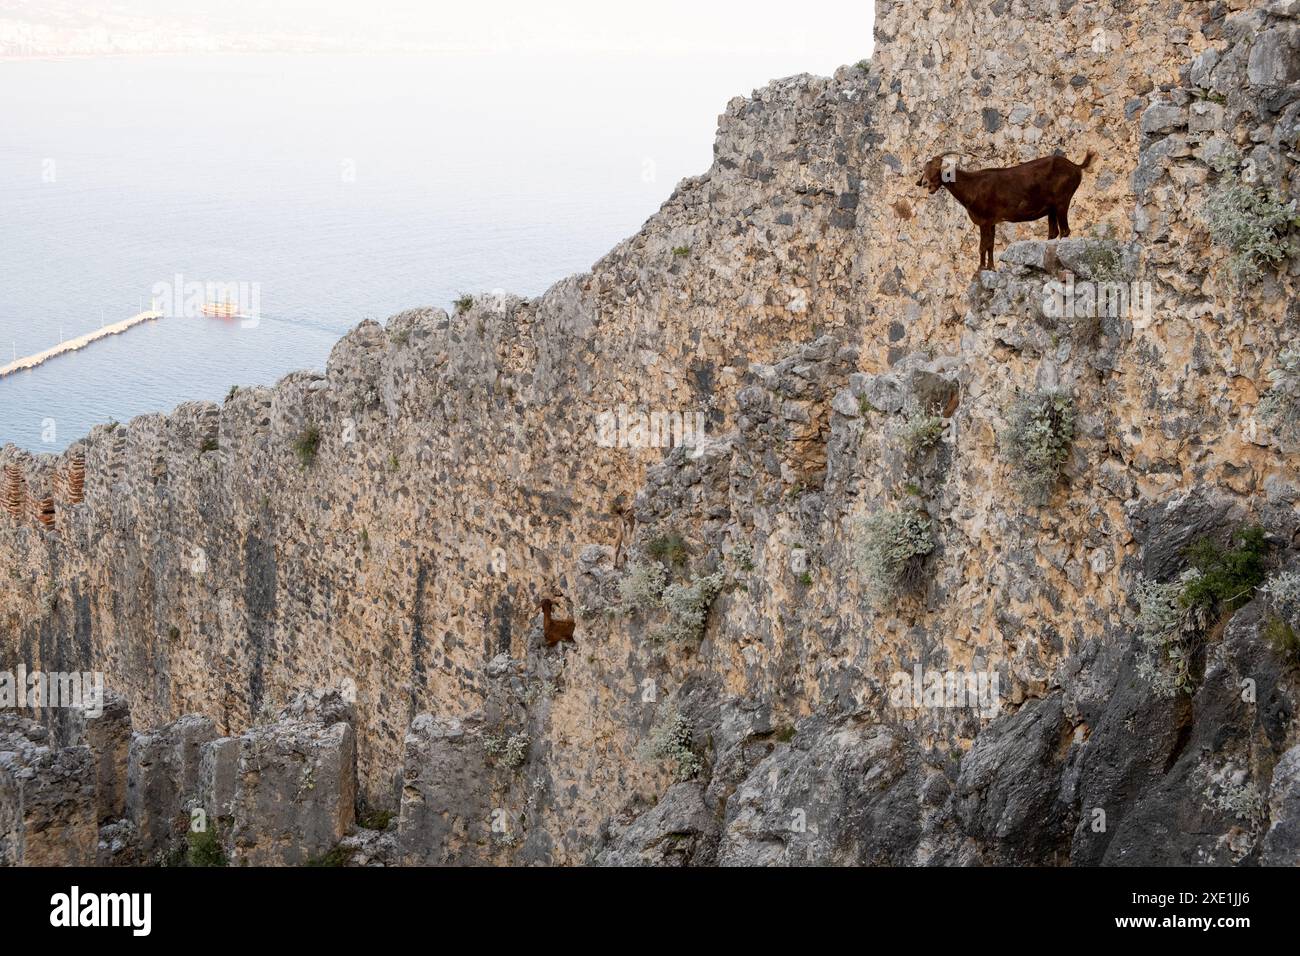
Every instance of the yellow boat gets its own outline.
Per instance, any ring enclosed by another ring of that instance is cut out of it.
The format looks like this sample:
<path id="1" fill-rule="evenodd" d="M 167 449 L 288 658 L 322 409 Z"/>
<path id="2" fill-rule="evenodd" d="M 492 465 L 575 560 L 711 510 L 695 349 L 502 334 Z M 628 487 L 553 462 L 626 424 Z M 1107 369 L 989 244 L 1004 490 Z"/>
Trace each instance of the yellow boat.
<path id="1" fill-rule="evenodd" d="M 209 317 L 231 319 L 240 317 L 239 307 L 228 299 L 222 302 L 210 302 L 206 303 L 201 307 L 203 314 Z"/>

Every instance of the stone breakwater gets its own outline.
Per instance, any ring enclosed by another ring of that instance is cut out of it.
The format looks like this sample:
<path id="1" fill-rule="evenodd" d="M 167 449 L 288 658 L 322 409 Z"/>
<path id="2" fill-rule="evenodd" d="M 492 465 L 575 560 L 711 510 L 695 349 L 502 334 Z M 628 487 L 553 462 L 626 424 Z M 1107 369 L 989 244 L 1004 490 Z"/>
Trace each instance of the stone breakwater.
<path id="1" fill-rule="evenodd" d="M 1224 180 L 1215 159 L 1231 147 L 1286 199 L 1297 198 L 1298 4 L 1014 0 L 989 4 L 879 3 L 874 59 L 826 78 L 793 76 L 726 105 L 709 171 L 683 181 L 642 231 L 538 299 L 480 300 L 454 314 L 419 308 L 353 329 L 321 370 L 94 432 L 58 457 L 2 450 L 0 658 L 51 671 L 103 670 L 129 712 L 140 761 L 179 760 L 203 800 L 205 765 L 291 751 L 292 734 L 329 735 L 319 760 L 243 781 L 224 846 L 230 855 L 263 853 L 259 818 L 278 826 L 279 863 L 305 860 L 333 838 L 358 863 L 1227 863 L 1296 861 L 1296 662 L 1269 643 L 1274 609 L 1260 594 L 1208 631 L 1187 684 L 1167 697 L 1144 676 L 1139 586 L 1179 581 L 1200 538 L 1226 546 L 1243 525 L 1266 528 L 1270 572 L 1294 562 L 1300 519 L 1295 448 L 1258 413 L 1296 323 L 1294 255 L 1242 290 L 1224 278 L 1230 252 L 1211 241 L 1201 211 Z M 976 238 L 959 206 L 914 187 L 923 160 L 946 148 L 964 148 L 972 165 L 1015 162 L 1055 150 L 1101 156 L 1071 208 L 1075 237 L 1046 242 L 1037 223 L 1003 227 L 997 271 L 970 278 Z M 1055 480 L 1031 501 L 1005 447 L 1023 398 L 1043 392 L 1067 396 L 1071 431 Z M 599 442 L 598 421 L 622 407 L 705 413 L 704 441 L 670 451 Z M 998 708 L 909 707 L 890 702 L 890 678 L 915 671 L 997 675 Z M 1067 315 L 1043 307 L 1063 282 L 1147 282 L 1149 315 Z M 118 860 L 168 852 L 185 830 L 146 822 L 177 804 L 160 796 L 93 822 L 129 821 Z M 0 747 L 49 762 L 52 793 L 80 776 L 56 771 L 95 753 L 57 714 L 46 721 L 58 740 Z M 545 648 L 535 601 L 558 588 L 577 623 L 575 646 Z M 348 717 L 283 729 L 285 709 L 335 692 L 348 699 Z M 388 829 L 347 832 L 350 758 L 358 812 Z M 321 793 L 269 813 L 273 793 Z M 907 552 L 871 543 L 882 526 Z"/>
<path id="2" fill-rule="evenodd" d="M 99 329 L 64 341 L 52 348 L 13 361 L 0 367 L 0 378 L 22 371 L 32 369 L 58 356 L 82 349 L 96 341 L 109 336 L 123 333 L 144 322 L 162 318 L 162 313 L 154 311 L 146 311 L 121 321 L 103 326 Z"/>

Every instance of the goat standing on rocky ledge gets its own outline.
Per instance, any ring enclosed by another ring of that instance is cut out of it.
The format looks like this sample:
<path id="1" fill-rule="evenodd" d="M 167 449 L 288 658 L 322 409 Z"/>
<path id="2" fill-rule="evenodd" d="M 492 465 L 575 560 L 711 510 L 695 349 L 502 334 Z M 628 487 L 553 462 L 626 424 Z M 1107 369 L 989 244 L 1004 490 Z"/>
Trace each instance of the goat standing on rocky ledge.
<path id="1" fill-rule="evenodd" d="M 555 603 L 551 597 L 545 597 L 538 601 L 538 605 L 543 613 L 543 634 L 546 645 L 552 647 L 565 642 L 571 643 L 575 642 L 574 634 L 575 624 L 573 619 L 565 620 L 553 617 L 552 612 Z"/>
<path id="2" fill-rule="evenodd" d="M 980 269 L 994 270 L 993 251 L 996 225 L 1000 222 L 1030 222 L 1046 216 L 1048 220 L 1048 238 L 1068 237 L 1070 233 L 1068 217 L 1069 204 L 1082 179 L 1082 172 L 1089 167 L 1096 154 L 1089 149 L 1083 161 L 1077 164 L 1060 155 L 1040 158 L 1011 167 L 974 170 L 958 169 L 955 154 L 944 153 L 934 157 L 925 165 L 917 185 L 927 188 L 931 195 L 944 186 L 967 211 L 971 219 L 980 229 Z"/>

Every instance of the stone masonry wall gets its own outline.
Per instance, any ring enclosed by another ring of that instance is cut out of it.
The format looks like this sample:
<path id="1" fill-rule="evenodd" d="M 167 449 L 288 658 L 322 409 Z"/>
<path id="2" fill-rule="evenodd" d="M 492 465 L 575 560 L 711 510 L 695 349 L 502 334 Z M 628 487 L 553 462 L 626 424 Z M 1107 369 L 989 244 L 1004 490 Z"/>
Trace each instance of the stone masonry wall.
<path id="1" fill-rule="evenodd" d="M 1300 526 L 1295 451 L 1255 415 L 1282 344 L 1295 334 L 1296 257 L 1244 292 L 1229 288 L 1199 210 L 1220 177 L 1209 161 L 1232 144 L 1285 196 L 1297 197 L 1297 3 L 1036 0 L 879 2 L 872 62 L 779 81 L 726 105 L 709 171 L 684 181 L 637 235 L 536 300 L 482 297 L 457 315 L 426 307 L 358 326 L 337 345 L 325 370 L 96 430 L 61 456 L 35 456 L 6 445 L 0 536 L 0 659 L 46 669 L 104 669 L 140 729 L 202 714 L 214 739 L 241 737 L 303 692 L 340 691 L 350 702 L 358 803 L 395 812 L 393 858 L 401 862 L 1125 862 L 1164 850 L 1188 862 L 1256 859 L 1273 831 L 1273 855 L 1286 856 L 1288 826 L 1199 810 L 1205 775 L 1230 764 L 1287 814 L 1293 671 L 1261 651 L 1259 621 L 1234 624 L 1199 699 L 1241 733 L 1215 738 L 1185 704 L 1147 700 L 1133 672 L 1133 586 L 1139 571 L 1179 569 L 1159 534 L 1229 533 L 1232 522 L 1264 522 L 1283 562 Z M 954 148 L 970 166 L 1011 164 L 1060 149 L 1073 160 L 1098 152 L 1071 209 L 1072 239 L 1046 242 L 1043 222 L 999 227 L 996 272 L 975 273 L 977 232 L 953 198 L 914 185 L 929 156 Z M 1073 395 L 1078 427 L 1063 479 L 1045 506 L 1026 507 L 999 447 L 1014 396 L 1044 386 Z M 936 530 L 920 589 L 902 601 L 872 601 L 861 571 L 858 528 L 871 514 L 922 511 Z M 916 667 L 998 672 L 1002 694 L 997 714 L 890 706 L 890 675 Z M 1073 325 L 1043 314 L 1047 282 L 1098 279 L 1110 255 L 1119 279 L 1151 283 L 1151 314 Z M 698 451 L 602 447 L 596 417 L 619 407 L 703 413 L 709 438 Z M 713 580 L 719 589 L 692 639 L 660 641 L 683 616 L 628 599 L 629 578 L 662 559 L 680 609 Z M 557 588 L 578 624 L 576 644 L 548 649 L 540 639 L 536 599 Z M 698 768 L 647 754 L 647 740 L 675 713 L 683 717 Z M 1183 801 L 1206 843 L 1160 841 L 1150 817 L 1159 804 Z M 1229 706 L 1229 680 L 1248 672 L 1275 695 L 1269 719 Z M 940 440 L 917 458 L 903 446 L 909 419 L 941 409 Z M 311 843 L 275 860 L 301 863 L 325 841 L 281 820 L 284 841 Z M 1127 822 L 1097 840 L 1084 824 L 1099 805 Z M 1160 730 L 1147 750 L 1123 731 L 1137 715 Z M 1172 797 L 1153 765 L 1179 768 Z M 340 808 L 327 833 L 348 828 Z"/>

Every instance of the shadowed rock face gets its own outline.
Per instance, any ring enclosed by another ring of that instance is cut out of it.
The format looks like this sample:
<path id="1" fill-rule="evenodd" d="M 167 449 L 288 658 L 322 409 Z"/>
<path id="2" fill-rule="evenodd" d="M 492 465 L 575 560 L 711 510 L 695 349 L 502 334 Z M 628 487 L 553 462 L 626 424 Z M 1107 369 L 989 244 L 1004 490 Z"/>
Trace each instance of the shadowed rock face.
<path id="1" fill-rule="evenodd" d="M 1295 4 L 1128 2 L 1122 11 L 1042 1 L 1006 10 L 925 0 L 878 4 L 876 55 L 869 66 L 782 80 L 726 105 L 710 170 L 684 181 L 639 233 L 538 299 L 481 299 L 455 315 L 424 307 L 358 326 L 337 345 L 325 370 L 95 431 L 60 458 L 0 450 L 0 667 L 104 670 L 134 721 L 92 725 L 53 715 L 0 747 L 0 858 L 21 863 L 43 825 L 19 795 L 70 787 L 64 845 L 111 863 L 143 862 L 181 850 L 195 810 L 203 810 L 231 859 L 290 864 L 339 851 L 364 864 L 1256 863 L 1294 857 L 1295 665 L 1261 636 L 1275 610 L 1255 599 L 1205 640 L 1193 694 L 1161 698 L 1138 672 L 1134 592 L 1140 576 L 1169 583 L 1186 569 L 1186 546 L 1254 521 L 1267 527 L 1280 565 L 1300 546 L 1296 452 L 1256 414 L 1296 315 L 1294 258 L 1252 288 L 1232 291 L 1198 213 L 1220 179 L 1210 161 L 1242 142 L 1262 181 L 1295 198 L 1296 84 L 1280 58 L 1297 26 Z M 1071 207 L 1075 237 L 1047 242 L 1033 226 L 1004 227 L 998 270 L 968 279 L 975 239 L 956 203 L 915 194 L 916 160 L 961 147 L 971 166 L 1009 164 L 1052 152 L 1100 154 Z M 1017 398 L 1041 389 L 1071 396 L 1074 434 L 1044 504 L 1028 500 L 1005 447 Z M 863 522 L 884 512 L 925 517 L 926 548 L 907 555 L 906 587 L 882 600 L 864 557 Z M 691 448 L 597 441 L 597 417 L 620 407 L 704 416 L 706 440 Z M 916 673 L 997 676 L 995 709 L 892 699 L 894 677 Z M 1067 314 L 1049 307 L 1053 283 L 1147 282 L 1151 313 Z M 546 649 L 535 613 L 537 597 L 558 589 L 577 623 L 575 645 Z M 389 829 L 348 832 L 357 809 Z M 1061 49 L 1077 51 L 1060 82 Z"/>
<path id="2" fill-rule="evenodd" d="M 46 729 L 28 719 L 0 713 L 0 865 L 58 866 L 83 864 L 93 860 L 97 836 L 95 775 L 92 755 L 87 747 L 50 748 Z"/>

